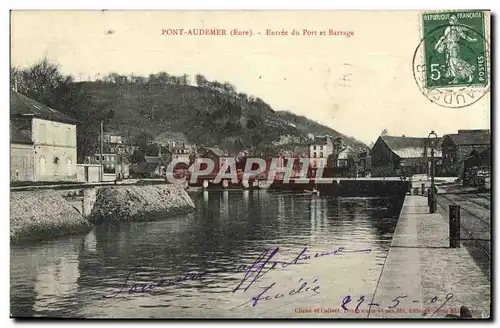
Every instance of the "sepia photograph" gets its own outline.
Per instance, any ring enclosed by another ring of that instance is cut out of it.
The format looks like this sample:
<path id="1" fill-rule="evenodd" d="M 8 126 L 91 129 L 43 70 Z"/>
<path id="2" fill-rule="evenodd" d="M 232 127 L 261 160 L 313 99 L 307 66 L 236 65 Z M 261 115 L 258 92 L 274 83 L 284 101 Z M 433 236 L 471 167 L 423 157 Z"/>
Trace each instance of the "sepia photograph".
<path id="1" fill-rule="evenodd" d="M 123 319 L 339 319 L 492 320 L 492 234 L 491 55 L 491 14 L 489 10 L 158 10 L 23 10 L 10 10 L 10 83 L 9 87 L 10 181 L 10 318 Z"/>

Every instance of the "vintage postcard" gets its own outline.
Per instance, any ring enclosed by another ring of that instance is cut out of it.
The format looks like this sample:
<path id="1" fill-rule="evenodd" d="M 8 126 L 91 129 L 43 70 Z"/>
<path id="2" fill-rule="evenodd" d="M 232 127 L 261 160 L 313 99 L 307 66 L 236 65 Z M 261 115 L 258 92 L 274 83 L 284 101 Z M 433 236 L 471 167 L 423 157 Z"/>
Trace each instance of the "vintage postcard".
<path id="1" fill-rule="evenodd" d="M 12 318 L 231 319 L 235 318 L 340 319 L 491 319 L 491 70 L 490 11 L 445 9 L 414 11 L 77 11 L 11 10 L 10 58 L 10 313 Z"/>

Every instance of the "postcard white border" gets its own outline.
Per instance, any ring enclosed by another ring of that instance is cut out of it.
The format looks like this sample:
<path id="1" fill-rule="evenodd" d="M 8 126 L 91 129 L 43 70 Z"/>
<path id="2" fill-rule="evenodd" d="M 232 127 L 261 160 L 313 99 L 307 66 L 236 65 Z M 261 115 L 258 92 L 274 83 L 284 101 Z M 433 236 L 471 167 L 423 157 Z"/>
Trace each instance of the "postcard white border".
<path id="1" fill-rule="evenodd" d="M 219 0 L 205 1 L 185 0 L 177 2 L 153 1 L 144 0 L 140 1 L 123 0 L 114 2 L 98 0 L 87 0 L 83 2 L 71 2 L 59 0 L 46 0 L 42 2 L 31 0 L 8 0 L 1 3 L 2 10 L 0 16 L 2 20 L 2 44 L 4 48 L 1 53 L 3 66 L 0 90 L 4 103 L 2 115 L 5 115 L 4 128 L 0 130 L 0 143 L 4 154 L 9 154 L 9 134 L 7 126 L 9 102 L 9 69 L 8 65 L 10 40 L 9 33 L 9 9 L 111 9 L 125 9 L 129 10 L 140 9 L 210 9 L 214 10 L 247 9 L 300 10 L 345 10 L 349 9 L 370 10 L 397 10 L 408 9 L 417 10 L 440 9 L 490 9 L 495 13 L 500 6 L 500 2 L 491 0 L 476 2 L 464 0 L 445 1 L 423 0 L 417 2 L 389 1 L 367 1 L 355 0 L 329 2 L 318 0 L 299 1 L 295 0 L 283 1 L 258 0 L 248 1 L 223 1 Z M 9 162 L 4 155 L 4 160 L 0 161 L 2 182 L 1 209 L 4 218 L 2 231 L 4 244 L 0 251 L 3 268 L 1 272 L 1 280 L 5 285 L 10 279 L 9 260 L 9 182 Z M 24 325 L 52 325 L 56 324 L 69 325 L 76 324 L 76 322 L 47 322 L 39 321 L 15 322 L 10 318 L 10 308 L 9 291 L 1 294 L 2 326 Z M 109 322 L 78 322 L 78 326 L 89 327 L 103 327 L 110 324 L 139 327 L 146 323 L 134 321 L 128 323 L 107 321 Z M 155 321 L 156 325 L 181 326 L 190 326 L 208 324 L 219 324 L 219 322 L 167 322 Z M 267 326 L 278 324 L 290 324 L 290 322 L 258 322 L 246 321 L 244 325 Z M 438 325 L 437 322 L 412 322 L 426 327 Z M 332 325 L 346 324 L 348 322 L 336 321 L 323 321 L 323 324 Z M 370 324 L 370 320 L 357 323 L 349 322 L 349 324 L 359 325 Z M 313 322 L 300 321 L 301 325 L 313 326 Z M 492 124 L 492 129 L 498 130 L 497 119 Z M 495 180 L 494 186 L 498 185 L 498 174 L 494 174 Z M 495 38 L 494 42 L 498 42 L 498 33 L 491 33 Z M 497 223 L 493 236 L 497 235 L 499 227 Z M 497 93 L 498 85 L 494 84 L 495 88 L 492 92 Z M 498 200 L 499 195 L 495 193 L 494 202 Z M 494 310 L 498 310 L 498 302 L 495 302 L 496 306 Z M 240 324 L 235 322 L 227 322 L 226 324 Z M 498 161 L 493 170 L 497 171 Z M 492 120 L 497 115 L 492 114 Z"/>

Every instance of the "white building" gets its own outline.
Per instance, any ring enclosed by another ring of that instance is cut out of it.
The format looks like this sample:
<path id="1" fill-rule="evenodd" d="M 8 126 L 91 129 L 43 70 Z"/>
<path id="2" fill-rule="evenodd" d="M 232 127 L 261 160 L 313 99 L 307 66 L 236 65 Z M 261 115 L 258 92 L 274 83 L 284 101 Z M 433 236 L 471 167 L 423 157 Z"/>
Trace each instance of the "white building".
<path id="1" fill-rule="evenodd" d="M 327 160 L 328 156 L 333 153 L 333 144 L 332 140 L 330 136 L 316 136 L 314 140 L 310 143 L 309 148 L 309 156 L 311 159 L 311 167 L 315 168 L 321 165 L 326 168 Z"/>
<path id="2" fill-rule="evenodd" d="M 12 124 L 18 128 L 25 135 L 30 137 L 34 145 L 34 181 L 77 181 L 77 159 L 76 120 L 49 107 L 35 101 L 11 89 L 10 98 L 10 116 Z"/>

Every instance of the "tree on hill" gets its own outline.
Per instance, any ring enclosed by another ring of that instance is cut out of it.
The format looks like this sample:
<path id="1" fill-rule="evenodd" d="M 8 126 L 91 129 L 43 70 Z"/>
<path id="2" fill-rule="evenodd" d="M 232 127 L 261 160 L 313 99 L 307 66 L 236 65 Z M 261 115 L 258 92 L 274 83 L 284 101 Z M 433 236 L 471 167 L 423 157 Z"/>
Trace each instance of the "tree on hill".
<path id="1" fill-rule="evenodd" d="M 201 74 L 197 74 L 195 77 L 195 81 L 198 87 L 206 87 L 208 82 L 206 78 Z"/>
<path id="2" fill-rule="evenodd" d="M 183 74 L 183 75 L 179 77 L 179 84 L 182 85 L 189 85 L 191 81 L 190 82 L 190 78 L 189 75 L 185 74 Z"/>
<path id="3" fill-rule="evenodd" d="M 140 106 L 139 112 L 146 115 L 152 119 L 154 119 L 154 103 L 152 98 L 148 95 L 140 95 L 137 99 L 138 102 Z"/>
<path id="4" fill-rule="evenodd" d="M 238 95 L 237 95 L 240 100 L 244 102 L 248 102 L 248 95 L 245 93 L 238 93 Z"/>
<path id="5" fill-rule="evenodd" d="M 236 92 L 236 87 L 232 84 L 228 82 L 225 82 L 222 87 L 223 87 L 224 91 L 228 94 L 235 94 Z"/>
<path id="6" fill-rule="evenodd" d="M 27 69 L 11 68 L 11 87 L 15 88 L 19 92 L 24 95 L 47 105 L 49 104 L 53 105 L 55 101 L 54 96 L 62 85 L 69 84 L 72 82 L 71 76 L 64 76 L 59 70 L 59 66 L 51 63 L 47 58 L 44 58 Z"/>
<path id="7" fill-rule="evenodd" d="M 140 149 L 145 150 L 147 149 L 149 145 L 153 142 L 154 136 L 152 132 L 145 129 L 143 130 L 142 130 L 134 137 L 132 139 L 133 144 L 137 145 Z"/>
<path id="8" fill-rule="evenodd" d="M 161 72 L 157 75 L 158 77 L 158 82 L 165 84 L 170 83 L 171 81 L 172 76 L 165 72 Z"/>

